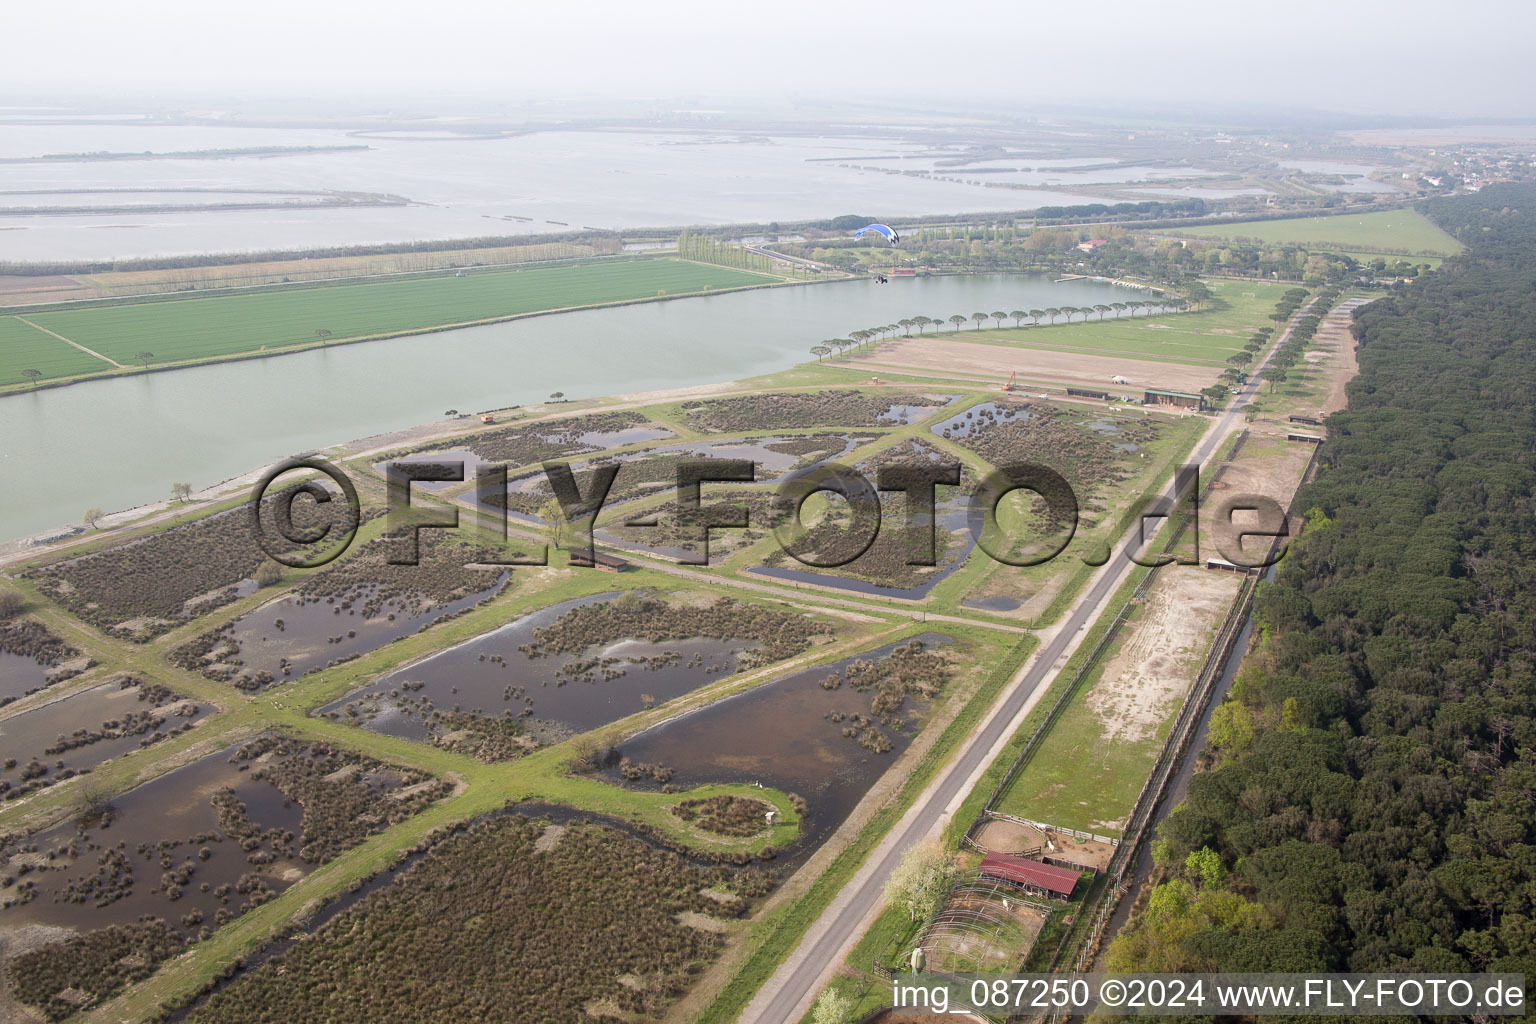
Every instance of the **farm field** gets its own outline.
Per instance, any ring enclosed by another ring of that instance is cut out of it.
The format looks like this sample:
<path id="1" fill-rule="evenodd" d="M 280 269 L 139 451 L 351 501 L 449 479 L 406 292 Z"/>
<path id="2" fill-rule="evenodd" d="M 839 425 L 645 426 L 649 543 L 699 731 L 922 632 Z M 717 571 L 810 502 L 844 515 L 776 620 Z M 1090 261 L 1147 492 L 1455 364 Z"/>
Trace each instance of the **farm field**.
<path id="1" fill-rule="evenodd" d="M 1401 209 L 1352 215 L 1252 221 L 1173 229 L 1168 233 L 1183 237 L 1230 239 L 1248 238 L 1270 243 L 1310 244 L 1320 248 L 1376 252 L 1419 253 L 1444 256 L 1460 252 L 1462 245 L 1415 210 Z"/>
<path id="2" fill-rule="evenodd" d="M 995 330 L 968 330 L 889 340 L 866 352 L 839 361 L 840 365 L 862 366 L 874 371 L 928 374 L 984 383 L 1005 381 L 1014 371 L 1026 387 L 1040 382 L 1117 391 L 1110 378 L 1124 375 L 1132 384 L 1118 386 L 1122 392 L 1150 386 L 1195 392 L 1215 381 L 1228 356 L 1238 351 L 1256 328 L 1274 326 L 1269 318 L 1280 296 L 1292 285 L 1247 281 L 1214 280 L 1206 283 L 1216 298 L 1202 310 Z"/>
<path id="3" fill-rule="evenodd" d="M 618 263 L 503 270 L 409 280 L 342 284 L 249 294 L 92 307 L 36 314 L 36 323 L 124 364 L 133 365 L 139 352 L 152 352 L 151 365 L 318 344 L 317 330 L 329 331 L 330 342 L 413 331 L 544 310 L 772 283 L 774 277 L 673 259 L 646 259 Z"/>
<path id="4" fill-rule="evenodd" d="M 46 379 L 113 369 L 110 364 L 94 357 L 12 316 L 0 316 L 0 386 L 24 383 L 28 380 L 23 371 L 34 368 Z"/>
<path id="5" fill-rule="evenodd" d="M 1060 827 L 1118 837 L 1167 735 L 1169 728 L 1242 580 L 1239 576 L 1181 566 L 1164 570 L 1149 589 L 1111 651 L 1107 654 L 997 804 L 1000 812 Z"/>
<path id="6" fill-rule="evenodd" d="M 846 363 L 883 377 L 890 373 L 912 373 L 942 377 L 996 388 L 1017 372 L 1019 384 L 1027 389 L 1039 384 L 1115 390 L 1111 377 L 1124 375 L 1133 383 L 1118 386 L 1123 393 L 1139 387 L 1157 387 L 1182 391 L 1197 391 L 1217 380 L 1220 371 L 1214 366 L 1195 366 L 1158 363 L 1144 357 L 1132 360 L 1126 357 L 1051 351 L 1046 348 L 967 338 L 955 334 L 887 341 L 871 352 L 850 357 Z"/>
<path id="7" fill-rule="evenodd" d="M 1193 312 L 1142 315 L 998 330 L 960 331 L 946 337 L 956 340 L 1018 344 L 1040 349 L 1198 366 L 1225 368 L 1225 359 L 1240 348 L 1252 330 L 1273 325 L 1269 318 L 1282 294 L 1294 285 L 1247 281 L 1213 280 L 1206 282 L 1216 300 Z"/>

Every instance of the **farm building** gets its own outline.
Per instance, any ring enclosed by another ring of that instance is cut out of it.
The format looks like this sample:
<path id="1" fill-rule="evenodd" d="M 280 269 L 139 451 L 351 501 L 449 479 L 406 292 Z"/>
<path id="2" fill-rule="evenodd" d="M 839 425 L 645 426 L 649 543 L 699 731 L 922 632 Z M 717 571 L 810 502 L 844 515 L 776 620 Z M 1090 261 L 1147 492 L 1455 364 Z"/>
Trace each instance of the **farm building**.
<path id="1" fill-rule="evenodd" d="M 1289 422 L 1317 426 L 1322 426 L 1321 421 L 1315 417 L 1293 414 L 1288 417 Z"/>
<path id="2" fill-rule="evenodd" d="M 1210 556 L 1205 559 L 1205 568 L 1215 570 L 1247 574 L 1251 572 L 1250 567 L 1242 566 L 1220 557 Z"/>
<path id="3" fill-rule="evenodd" d="M 1021 857 L 997 853 L 988 853 L 980 866 L 981 876 L 1000 880 L 1020 887 L 1030 892 L 1064 899 L 1070 897 L 1080 878 L 1079 872 Z"/>
<path id="4" fill-rule="evenodd" d="M 1144 391 L 1143 404 L 1151 406 L 1169 406 L 1204 411 L 1205 407 L 1204 395 L 1169 391 L 1157 389 L 1148 389 Z"/>
<path id="5" fill-rule="evenodd" d="M 570 565 L 577 567 L 594 568 L 604 571 L 616 573 L 624 571 L 630 565 L 627 561 L 621 558 L 598 551 L 586 549 L 574 549 L 570 555 Z"/>
<path id="6" fill-rule="evenodd" d="M 1316 444 L 1321 444 L 1325 438 L 1319 436 L 1295 432 L 1294 431 L 1287 434 L 1288 441 Z"/>
<path id="7" fill-rule="evenodd" d="M 1071 396 L 1104 400 L 1111 400 L 1111 396 L 1108 392 L 1084 388 L 1068 387 L 1066 390 L 1066 395 Z"/>

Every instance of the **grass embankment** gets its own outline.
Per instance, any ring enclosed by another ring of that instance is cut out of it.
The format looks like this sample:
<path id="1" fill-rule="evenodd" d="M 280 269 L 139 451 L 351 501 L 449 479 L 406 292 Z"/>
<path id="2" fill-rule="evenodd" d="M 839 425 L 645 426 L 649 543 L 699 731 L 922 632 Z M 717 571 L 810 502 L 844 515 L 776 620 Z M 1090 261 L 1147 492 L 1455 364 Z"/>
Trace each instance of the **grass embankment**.
<path id="1" fill-rule="evenodd" d="M 1239 240 L 1250 239 L 1273 244 L 1293 244 L 1360 253 L 1422 254 L 1440 256 L 1454 255 L 1463 248 L 1459 242 L 1416 211 L 1406 208 L 1371 213 L 1305 217 L 1257 221 L 1242 221 L 1174 229 L 1168 233 L 1185 237 Z"/>
<path id="2" fill-rule="evenodd" d="M 605 263 L 587 263 L 524 269 L 513 268 L 407 279 L 292 286 L 235 295 L 106 304 L 27 314 L 28 320 L 131 368 L 143 369 L 139 353 L 151 352 L 150 368 L 318 346 L 323 341 L 333 343 L 404 334 L 553 310 L 770 284 L 779 278 L 672 258 L 651 258 Z M 0 356 L 0 387 L 23 382 L 22 370 L 34 368 L 53 378 L 69 374 L 22 362 L 7 349 Z M 66 343 L 36 331 L 60 350 L 90 359 Z M 73 372 L 118 371 L 104 364 Z"/>
<path id="3" fill-rule="evenodd" d="M 1147 314 L 1013 328 L 947 332 L 942 335 L 946 340 L 1027 346 L 1032 348 L 1187 365 L 1225 367 L 1227 357 L 1240 350 L 1250 332 L 1273 323 L 1268 319 L 1282 293 L 1295 285 L 1250 281 L 1212 280 L 1205 282 L 1215 298 L 1200 309 L 1176 314 Z M 1104 381 L 1105 390 L 1114 391 L 1116 386 Z"/>

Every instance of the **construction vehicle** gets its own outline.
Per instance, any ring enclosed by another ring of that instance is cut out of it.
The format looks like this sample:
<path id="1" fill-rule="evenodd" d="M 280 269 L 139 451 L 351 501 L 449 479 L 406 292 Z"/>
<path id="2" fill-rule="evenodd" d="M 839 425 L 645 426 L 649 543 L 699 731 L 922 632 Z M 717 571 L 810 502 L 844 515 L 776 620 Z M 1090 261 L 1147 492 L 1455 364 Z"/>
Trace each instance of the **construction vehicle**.
<path id="1" fill-rule="evenodd" d="M 1008 381 L 1003 384 L 1001 390 L 1010 393 L 1019 390 L 1016 380 L 1017 376 L 1016 371 L 1012 372 Z"/>
<path id="2" fill-rule="evenodd" d="M 496 423 L 494 418 L 491 414 L 487 413 L 481 415 L 479 418 L 481 423 L 487 425 Z"/>

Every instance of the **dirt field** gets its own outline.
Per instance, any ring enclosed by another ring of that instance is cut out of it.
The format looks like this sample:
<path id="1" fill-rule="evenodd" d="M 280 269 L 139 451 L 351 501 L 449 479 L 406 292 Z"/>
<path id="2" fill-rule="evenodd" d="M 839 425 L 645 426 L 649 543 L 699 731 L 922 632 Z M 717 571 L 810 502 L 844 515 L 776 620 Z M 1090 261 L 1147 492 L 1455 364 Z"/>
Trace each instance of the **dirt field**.
<path id="1" fill-rule="evenodd" d="M 1097 715 L 1102 729 L 1101 742 L 1113 745 L 1137 742 L 1154 736 L 1187 690 L 1210 645 L 1214 627 L 1222 622 L 1242 580 L 1238 575 L 1183 567 L 1163 572 L 1145 596 L 1144 612 L 1131 636 L 1105 667 L 1101 681 L 1087 694 L 1087 704 Z"/>
<path id="2" fill-rule="evenodd" d="M 99 298 L 103 293 L 80 279 L 62 275 L 44 276 L 0 276 L 0 306 L 9 306 Z"/>
<path id="3" fill-rule="evenodd" d="M 1262 420 L 1252 425 L 1247 440 L 1239 451 L 1237 460 L 1220 471 L 1200 509 L 1200 558 L 1221 557 L 1236 561 L 1231 556 L 1239 552 L 1235 537 L 1237 530 L 1229 521 L 1228 510 L 1244 496 L 1258 495 L 1272 499 L 1287 509 L 1300 483 L 1302 474 L 1313 453 L 1312 445 L 1285 440 L 1287 427 Z M 1270 542 L 1264 537 L 1249 537 L 1241 544 L 1240 552 L 1250 562 L 1262 554 Z M 1240 513 L 1235 516 L 1237 528 L 1256 523 L 1255 515 Z M 1300 529 L 1300 521 L 1290 523 L 1292 535 Z M 1310 433 L 1317 428 L 1305 427 Z M 1305 510 L 1294 510 L 1298 516 Z"/>
<path id="4" fill-rule="evenodd" d="M 1341 410 L 1347 406 L 1346 384 L 1357 375 L 1359 369 L 1355 351 L 1356 343 L 1348 328 L 1352 314 L 1337 310 L 1325 319 L 1314 340 L 1314 344 L 1328 356 L 1317 364 L 1331 375 L 1330 387 L 1321 409 L 1326 415 Z M 1358 308 L 1351 303 L 1350 309 Z"/>
<path id="5" fill-rule="evenodd" d="M 1061 862 L 1086 870 L 1102 871 L 1106 869 L 1117 848 L 1111 844 L 1093 840 L 1079 840 L 1072 836 L 1059 833 L 1051 833 L 1050 837 L 1055 849 L 1046 851 L 1045 856 L 1050 858 L 1053 862 Z"/>
<path id="6" fill-rule="evenodd" d="M 995 852 L 1018 855 L 1041 848 L 1044 844 L 1044 834 L 1039 830 L 1009 821 L 999 819 L 987 822 L 973 837 L 977 843 L 990 852 Z"/>
<path id="7" fill-rule="evenodd" d="M 61 275 L 0 277 L 0 306 L 235 287 L 349 278 L 592 256 L 596 250 L 590 245 L 559 242 L 457 250 L 295 259 L 158 270 L 105 272 L 76 278 Z"/>
<path id="8" fill-rule="evenodd" d="M 991 344 L 972 343 L 949 338 L 919 337 L 888 340 L 866 354 L 850 357 L 851 364 L 889 371 L 919 371 L 928 375 L 965 377 L 1004 382 L 1014 372 L 1029 381 L 1042 380 L 1093 387 L 1136 395 L 1145 388 L 1196 392 L 1214 383 L 1220 375 L 1216 368 L 1187 366 Z M 1109 384 L 1112 376 L 1123 375 L 1133 382 L 1129 386 Z"/>

